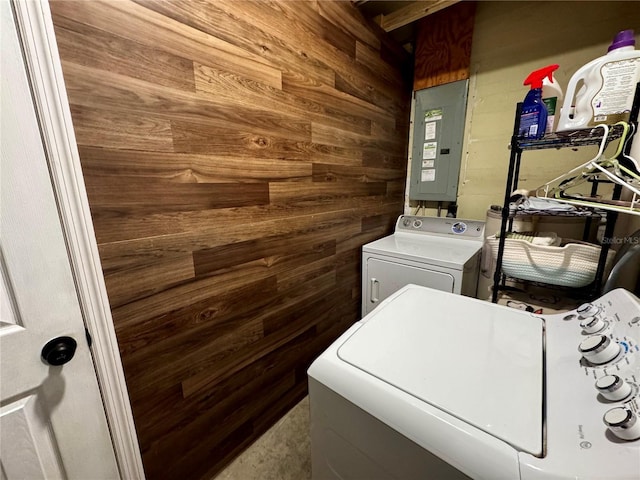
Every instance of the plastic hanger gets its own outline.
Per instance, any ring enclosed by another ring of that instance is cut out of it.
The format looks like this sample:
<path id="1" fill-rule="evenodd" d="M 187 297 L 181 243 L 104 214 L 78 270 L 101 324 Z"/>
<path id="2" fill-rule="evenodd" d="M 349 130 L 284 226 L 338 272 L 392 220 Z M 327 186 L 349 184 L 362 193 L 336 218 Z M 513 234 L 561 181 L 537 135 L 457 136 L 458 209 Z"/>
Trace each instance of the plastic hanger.
<path id="1" fill-rule="evenodd" d="M 633 194 L 632 200 L 628 201 L 602 200 L 592 201 L 588 199 L 580 199 L 577 197 L 564 197 L 553 199 L 556 201 L 573 205 L 604 210 L 612 211 L 640 216 L 640 196 Z"/>
<path id="2" fill-rule="evenodd" d="M 605 148 L 608 142 L 609 132 L 609 127 L 603 123 L 593 128 L 603 128 L 604 133 L 595 157 L 548 182 L 535 190 L 537 197 L 554 198 L 567 189 L 576 186 L 585 182 L 589 179 L 593 177 L 593 172 L 592 163 L 598 161 L 603 158 Z"/>
<path id="3" fill-rule="evenodd" d="M 585 182 L 590 179 L 596 180 L 600 177 L 630 189 L 635 193 L 640 194 L 624 177 L 626 176 L 633 180 L 640 181 L 640 175 L 635 171 L 621 164 L 618 160 L 626 147 L 630 125 L 625 122 L 620 122 L 616 125 L 623 125 L 623 132 L 615 152 L 612 157 L 604 158 L 604 150 L 610 131 L 607 125 L 596 126 L 604 129 L 604 133 L 598 152 L 594 158 L 549 182 L 536 190 L 537 195 L 542 190 L 545 197 L 559 198 L 568 189 Z M 634 160 L 626 156 L 630 160 Z"/>
<path id="4" fill-rule="evenodd" d="M 557 201 L 592 208 L 596 208 L 640 215 L 640 175 L 632 169 L 620 164 L 618 159 L 626 147 L 629 137 L 629 124 L 620 122 L 623 126 L 623 133 L 617 148 L 613 156 L 609 158 L 604 157 L 604 150 L 607 143 L 610 131 L 609 126 L 602 124 L 594 128 L 603 128 L 604 134 L 596 156 L 590 160 L 540 187 L 536 190 L 536 194 Z M 567 194 L 566 190 L 574 187 L 585 182 L 590 179 L 598 181 L 606 180 L 617 184 L 629 190 L 632 195 L 631 201 L 597 199 L 589 197 L 581 197 Z M 632 161 L 634 167 L 636 162 L 632 158 L 625 155 L 624 157 Z M 638 182 L 639 187 L 634 186 L 632 182 Z"/>
<path id="5" fill-rule="evenodd" d="M 624 128 L 617 148 L 613 156 L 600 162 L 594 163 L 594 166 L 598 165 L 602 167 L 613 167 L 617 176 L 621 176 L 625 174 L 632 178 L 640 179 L 640 175 L 637 169 L 636 160 L 623 153 L 626 149 L 628 143 L 635 131 L 635 125 L 624 122 L 619 122 L 614 125 L 620 125 Z M 621 156 L 624 161 L 628 165 L 626 166 L 620 163 Z M 633 132 L 629 135 L 630 128 Z"/>
<path id="6" fill-rule="evenodd" d="M 611 181 L 629 189 L 636 194 L 640 195 L 640 190 L 636 188 L 624 178 L 624 174 L 630 178 L 640 182 L 640 175 L 636 172 L 619 163 L 619 158 L 626 147 L 628 140 L 628 134 L 631 126 L 625 122 L 619 122 L 615 125 L 623 125 L 623 133 L 617 148 L 613 156 L 600 162 L 594 161 L 592 164 L 593 167 L 601 172 Z M 612 167 L 613 173 L 607 168 Z"/>
<path id="7" fill-rule="evenodd" d="M 613 125 L 621 125 L 623 129 L 623 132 L 615 152 L 610 159 L 617 159 L 623 151 L 623 150 L 627 143 L 628 139 L 628 133 L 631 126 L 626 122 L 619 122 Z"/>
<path id="8" fill-rule="evenodd" d="M 627 144 L 633 140 L 634 136 L 637 132 L 637 128 L 636 124 L 632 123 L 628 125 L 632 132 L 627 136 L 622 150 L 622 154 L 617 157 L 625 163 L 628 168 L 633 169 L 636 174 L 640 174 L 640 159 L 636 159 L 624 152 L 630 151 Z M 640 136 L 635 140 L 640 142 Z"/>

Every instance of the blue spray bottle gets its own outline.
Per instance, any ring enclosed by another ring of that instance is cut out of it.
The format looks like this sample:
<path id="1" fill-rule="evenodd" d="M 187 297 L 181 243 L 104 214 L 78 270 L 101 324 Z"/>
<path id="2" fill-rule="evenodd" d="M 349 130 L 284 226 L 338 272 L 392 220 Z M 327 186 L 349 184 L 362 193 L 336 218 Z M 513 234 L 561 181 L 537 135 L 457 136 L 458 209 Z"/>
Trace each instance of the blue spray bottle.
<path id="1" fill-rule="evenodd" d="M 523 85 L 531 85 L 531 89 L 527 94 L 522 105 L 519 130 L 519 136 L 523 138 L 535 139 L 539 139 L 544 136 L 547 124 L 548 111 L 542 99 L 542 94 L 543 80 L 547 78 L 552 81 L 552 72 L 558 68 L 558 64 L 548 66 L 533 72 L 525 79 Z"/>

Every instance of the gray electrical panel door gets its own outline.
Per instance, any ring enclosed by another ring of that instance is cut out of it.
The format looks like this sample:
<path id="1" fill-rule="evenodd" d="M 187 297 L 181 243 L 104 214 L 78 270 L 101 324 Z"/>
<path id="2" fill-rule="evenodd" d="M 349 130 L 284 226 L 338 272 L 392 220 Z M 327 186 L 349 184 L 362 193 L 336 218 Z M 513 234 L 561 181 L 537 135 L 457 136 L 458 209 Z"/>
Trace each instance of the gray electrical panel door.
<path id="1" fill-rule="evenodd" d="M 413 200 L 440 201 L 456 202 L 461 160 L 468 87 L 468 79 L 446 84 L 421 90 L 415 92 L 415 98 L 411 174 L 409 193 L 409 198 Z"/>

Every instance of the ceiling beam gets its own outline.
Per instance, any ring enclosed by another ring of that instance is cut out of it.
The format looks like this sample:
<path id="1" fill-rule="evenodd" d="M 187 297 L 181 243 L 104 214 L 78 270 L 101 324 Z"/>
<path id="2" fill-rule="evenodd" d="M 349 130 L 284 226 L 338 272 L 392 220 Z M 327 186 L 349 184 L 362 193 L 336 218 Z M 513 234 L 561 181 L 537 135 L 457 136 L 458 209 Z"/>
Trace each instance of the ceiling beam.
<path id="1" fill-rule="evenodd" d="M 385 15 L 377 16 L 376 20 L 385 31 L 389 32 L 413 22 L 419 19 L 434 13 L 456 3 L 461 0 L 433 0 L 431 1 L 417 1 L 407 6 Z"/>

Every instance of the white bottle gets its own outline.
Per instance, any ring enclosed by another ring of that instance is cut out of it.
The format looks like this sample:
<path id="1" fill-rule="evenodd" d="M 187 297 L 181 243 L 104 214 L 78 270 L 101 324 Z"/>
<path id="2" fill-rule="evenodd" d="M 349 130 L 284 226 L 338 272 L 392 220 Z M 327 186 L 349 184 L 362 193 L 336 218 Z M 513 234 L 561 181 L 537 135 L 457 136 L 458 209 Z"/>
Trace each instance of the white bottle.
<path id="1" fill-rule="evenodd" d="M 635 49 L 635 42 L 633 30 L 626 30 L 616 34 L 607 54 L 592 61 L 580 68 L 573 76 L 568 85 L 558 124 L 557 131 L 587 128 L 602 123 L 611 124 L 621 121 L 628 121 L 636 89 L 636 85 L 640 79 L 640 51 Z M 582 80 L 583 84 L 576 95 L 576 89 Z"/>
<path id="2" fill-rule="evenodd" d="M 562 88 L 553 76 L 550 81 L 548 76 L 543 79 L 542 94 L 542 101 L 546 104 L 548 116 L 547 119 L 547 125 L 545 133 L 550 133 L 555 131 L 558 123 L 560 106 L 563 100 L 563 95 Z"/>

